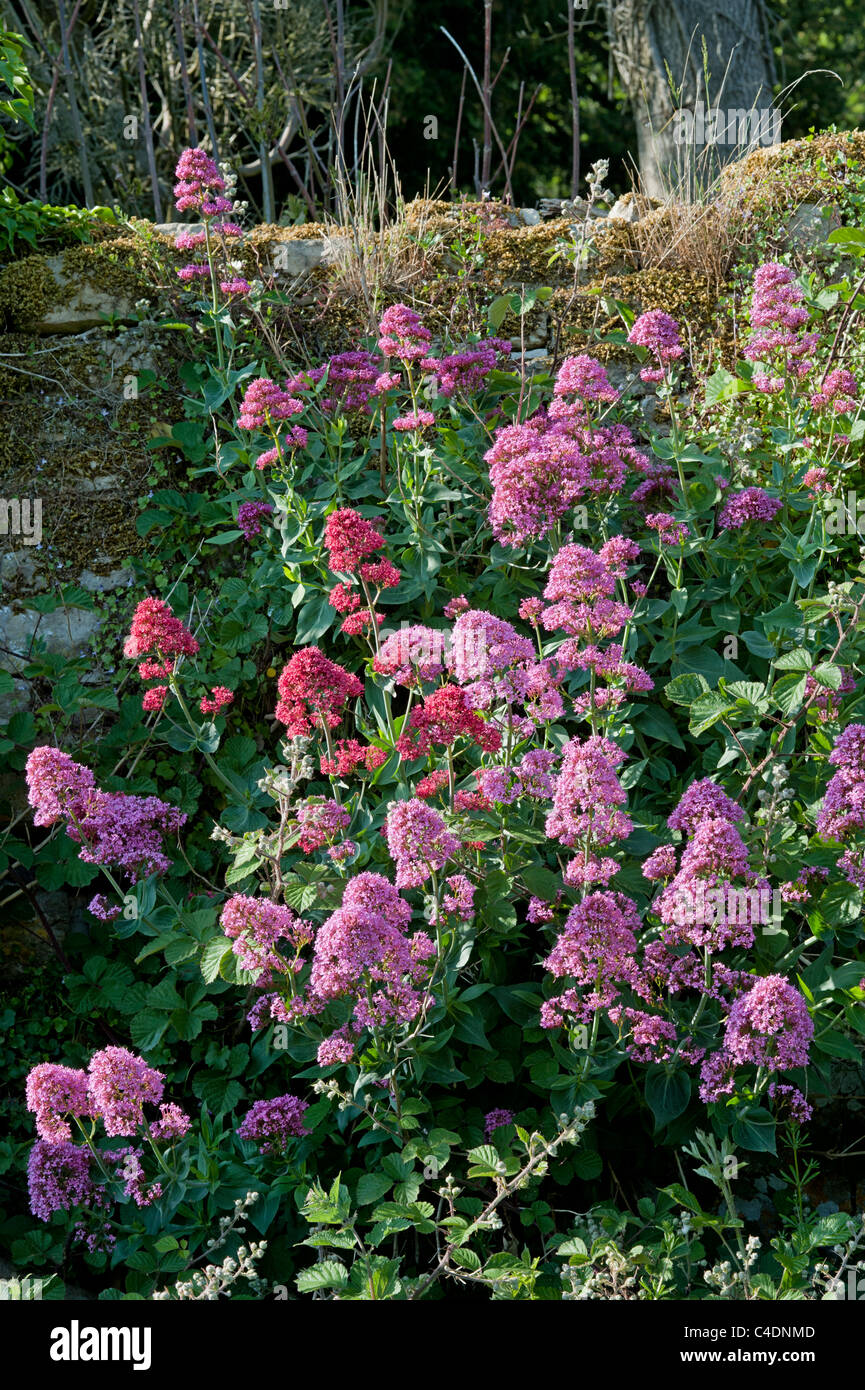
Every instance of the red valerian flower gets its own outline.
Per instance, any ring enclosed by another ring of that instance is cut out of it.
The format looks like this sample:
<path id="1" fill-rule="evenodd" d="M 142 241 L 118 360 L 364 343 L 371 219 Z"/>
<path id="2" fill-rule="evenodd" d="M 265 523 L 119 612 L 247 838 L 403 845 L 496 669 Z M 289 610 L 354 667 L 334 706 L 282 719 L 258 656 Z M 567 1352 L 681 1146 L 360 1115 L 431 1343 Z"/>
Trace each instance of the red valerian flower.
<path id="1" fill-rule="evenodd" d="M 283 669 L 278 681 L 279 701 L 276 708 L 276 718 L 285 723 L 291 736 L 304 736 L 310 734 L 318 721 L 328 728 L 337 728 L 348 700 L 363 694 L 363 686 L 358 678 L 324 656 L 318 647 L 311 646 L 297 651 Z"/>

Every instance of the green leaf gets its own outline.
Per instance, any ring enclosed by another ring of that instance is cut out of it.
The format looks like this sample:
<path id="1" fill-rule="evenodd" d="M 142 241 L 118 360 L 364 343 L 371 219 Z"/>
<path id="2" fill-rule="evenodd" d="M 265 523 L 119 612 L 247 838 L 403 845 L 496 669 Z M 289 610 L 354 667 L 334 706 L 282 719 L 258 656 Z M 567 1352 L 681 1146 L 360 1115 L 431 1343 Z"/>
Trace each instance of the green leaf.
<path id="1" fill-rule="evenodd" d="M 461 1267 L 470 1271 L 478 1271 L 481 1267 L 481 1261 L 477 1253 L 468 1248 L 460 1248 L 452 1251 L 451 1257 L 454 1262 Z"/>
<path id="2" fill-rule="evenodd" d="M 734 398 L 739 393 L 750 389 L 749 383 L 742 380 L 723 368 L 719 368 L 705 383 L 705 399 L 707 406 Z"/>
<path id="3" fill-rule="evenodd" d="M 812 674 L 815 681 L 822 686 L 836 692 L 840 687 L 843 676 L 841 668 L 831 663 L 821 663 L 813 669 Z"/>
<path id="4" fill-rule="evenodd" d="M 661 706 L 646 706 L 634 711 L 634 721 L 642 732 L 674 748 L 683 749 L 685 746 L 671 716 Z"/>
<path id="5" fill-rule="evenodd" d="M 304 646 L 314 642 L 326 633 L 332 624 L 336 612 L 328 602 L 327 596 L 322 594 L 316 596 L 303 606 L 299 617 L 294 641 L 296 646 Z"/>
<path id="6" fill-rule="evenodd" d="M 775 1153 L 776 1149 L 775 1135 L 776 1123 L 772 1115 L 762 1107 L 749 1107 L 744 1108 L 742 1113 L 735 1121 L 731 1130 L 731 1138 L 734 1144 L 749 1151 Z"/>
<path id="7" fill-rule="evenodd" d="M 780 678 L 773 684 L 770 694 L 780 709 L 782 713 L 788 716 L 794 714 L 800 709 L 805 697 L 806 683 L 806 676 L 800 676 L 797 672 L 793 672 Z"/>
<path id="8" fill-rule="evenodd" d="M 225 956 L 232 949 L 232 940 L 226 937 L 222 936 L 213 939 L 205 946 L 201 958 L 201 972 L 205 983 L 213 983 L 219 976 L 221 963 Z"/>
<path id="9" fill-rule="evenodd" d="M 295 1280 L 298 1291 L 302 1293 L 315 1291 L 328 1288 L 338 1288 L 343 1287 L 347 1284 L 349 1276 L 346 1267 L 338 1260 L 326 1260 L 318 1263 L 300 1273 Z"/>
<path id="10" fill-rule="evenodd" d="M 805 648 L 798 647 L 780 656 L 773 663 L 776 669 L 788 671 L 810 670 L 812 663 L 812 656 Z"/>
<path id="11" fill-rule="evenodd" d="M 377 1203 L 392 1186 L 393 1179 L 385 1174 L 366 1173 L 361 1176 L 358 1182 L 356 1197 L 357 1205 L 362 1206 Z"/>
<path id="12" fill-rule="evenodd" d="M 169 1024 L 168 1015 L 147 1009 L 135 1015 L 130 1021 L 130 1037 L 137 1051 L 145 1053 L 156 1047 L 160 1041 Z"/>
<path id="13" fill-rule="evenodd" d="M 697 698 L 690 707 L 690 715 L 689 730 L 694 736 L 698 736 L 707 730 L 735 708 L 722 692 L 709 690 Z"/>
<path id="14" fill-rule="evenodd" d="M 664 693 L 672 703 L 690 706 L 701 695 L 709 691 L 708 683 L 703 676 L 696 673 L 681 673 L 668 683 L 664 688 Z"/>
<path id="15" fill-rule="evenodd" d="M 647 1073 L 645 1085 L 645 1098 L 655 1118 L 655 1132 L 659 1130 L 683 1113 L 689 1103 L 691 1092 L 691 1079 L 685 1071 L 666 1072 L 661 1067 Z"/>
<path id="16" fill-rule="evenodd" d="M 750 630 L 741 634 L 741 640 L 751 654 L 764 659 L 771 660 L 775 655 L 775 648 L 768 640 L 764 634 L 755 630 Z"/>

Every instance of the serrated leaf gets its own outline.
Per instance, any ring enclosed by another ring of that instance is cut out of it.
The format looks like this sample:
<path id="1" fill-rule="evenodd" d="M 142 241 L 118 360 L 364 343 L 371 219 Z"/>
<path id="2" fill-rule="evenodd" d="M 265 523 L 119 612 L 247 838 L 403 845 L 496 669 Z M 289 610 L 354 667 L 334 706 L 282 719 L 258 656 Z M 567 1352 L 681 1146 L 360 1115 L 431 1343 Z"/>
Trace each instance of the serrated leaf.
<path id="1" fill-rule="evenodd" d="M 219 977 L 221 963 L 225 956 L 232 949 L 232 940 L 226 937 L 222 936 L 212 939 L 204 948 L 201 958 L 201 973 L 205 983 L 211 984 Z"/>
<path id="2" fill-rule="evenodd" d="M 338 1288 L 346 1285 L 349 1277 L 347 1269 L 339 1260 L 326 1260 L 318 1263 L 300 1273 L 296 1279 L 296 1285 L 299 1292 L 304 1293 L 329 1288 Z"/>
<path id="3" fill-rule="evenodd" d="M 359 1206 L 368 1205 L 378 1202 L 392 1186 L 393 1179 L 385 1174 L 364 1173 L 358 1181 L 356 1199 Z"/>

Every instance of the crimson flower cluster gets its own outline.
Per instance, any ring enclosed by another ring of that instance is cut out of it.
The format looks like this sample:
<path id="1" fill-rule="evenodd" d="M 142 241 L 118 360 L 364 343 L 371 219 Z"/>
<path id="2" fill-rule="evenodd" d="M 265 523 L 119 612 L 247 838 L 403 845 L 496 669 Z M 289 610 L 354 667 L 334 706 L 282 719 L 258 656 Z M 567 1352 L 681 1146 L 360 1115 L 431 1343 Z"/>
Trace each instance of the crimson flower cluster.
<path id="1" fill-rule="evenodd" d="M 316 645 L 296 651 L 284 668 L 278 680 L 279 701 L 276 708 L 276 717 L 287 726 L 288 733 L 293 736 L 308 736 L 319 728 L 325 731 L 339 727 L 347 702 L 363 693 L 363 685 L 356 677 L 323 655 Z"/>
<path id="2" fill-rule="evenodd" d="M 329 602 L 338 611 L 345 614 L 340 630 L 347 635 L 359 635 L 381 625 L 385 616 L 377 611 L 375 605 L 382 590 L 398 587 L 401 577 L 399 570 L 385 558 L 373 561 L 370 557 L 384 547 L 384 538 L 371 522 L 352 509 L 344 508 L 331 513 L 326 522 L 324 540 L 331 571 L 352 575 L 352 584 L 338 583 L 330 593 Z"/>

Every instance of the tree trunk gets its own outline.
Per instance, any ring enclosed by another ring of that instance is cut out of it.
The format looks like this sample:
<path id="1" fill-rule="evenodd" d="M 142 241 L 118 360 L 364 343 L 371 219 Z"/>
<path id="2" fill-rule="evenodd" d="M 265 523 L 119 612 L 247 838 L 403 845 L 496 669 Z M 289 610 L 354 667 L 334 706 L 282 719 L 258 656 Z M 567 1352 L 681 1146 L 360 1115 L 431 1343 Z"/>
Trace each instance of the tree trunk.
<path id="1" fill-rule="evenodd" d="M 659 199 L 671 190 L 691 195 L 711 182 L 722 166 L 758 145 L 776 143 L 780 137 L 780 119 L 772 109 L 772 86 L 775 76 L 763 0 L 618 0 L 606 0 L 611 53 L 631 103 L 637 128 L 639 166 L 643 192 Z"/>

